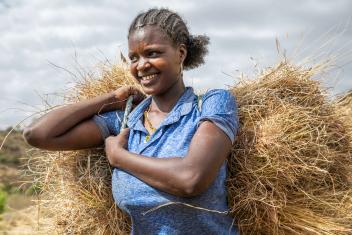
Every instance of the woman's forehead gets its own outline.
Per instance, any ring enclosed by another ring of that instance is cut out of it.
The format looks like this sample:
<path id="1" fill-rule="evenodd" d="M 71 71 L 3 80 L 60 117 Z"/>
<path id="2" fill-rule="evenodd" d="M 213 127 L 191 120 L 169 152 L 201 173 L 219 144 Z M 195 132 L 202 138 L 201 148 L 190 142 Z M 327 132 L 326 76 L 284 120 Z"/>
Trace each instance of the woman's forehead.
<path id="1" fill-rule="evenodd" d="M 130 36 L 129 37 L 128 44 L 129 42 L 129 47 L 144 46 L 154 44 L 160 44 L 164 45 L 167 44 L 171 44 L 171 40 L 168 37 L 162 30 L 157 27 L 153 26 L 149 26 L 145 27 L 139 28 L 132 32 Z"/>

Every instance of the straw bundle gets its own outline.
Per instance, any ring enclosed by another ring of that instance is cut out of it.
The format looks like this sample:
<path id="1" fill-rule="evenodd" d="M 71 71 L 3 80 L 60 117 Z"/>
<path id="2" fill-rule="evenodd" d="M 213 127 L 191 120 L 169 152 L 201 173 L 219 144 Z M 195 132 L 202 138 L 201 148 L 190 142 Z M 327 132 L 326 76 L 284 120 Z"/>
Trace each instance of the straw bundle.
<path id="1" fill-rule="evenodd" d="M 89 149 L 91 150 L 56 152 L 40 152 L 33 153 L 30 163 L 31 172 L 36 175 L 36 179 L 42 187 L 41 201 L 39 201 L 41 209 L 49 212 L 53 218 L 54 222 L 53 226 L 46 229 L 61 234 L 128 234 L 130 231 L 130 222 L 128 217 L 117 207 L 113 200 L 111 190 L 111 169 L 104 153 L 104 149 Z M 91 98 L 111 91 L 125 85 L 135 85 L 134 81 L 125 65 L 106 65 L 99 68 L 102 73 L 98 75 L 99 79 L 92 74 L 81 79 L 66 97 L 66 102 L 69 103 Z"/>
<path id="2" fill-rule="evenodd" d="M 334 102 L 335 103 L 336 111 L 338 114 L 338 115 L 342 117 L 346 125 L 350 127 L 349 131 L 351 131 L 352 131 L 352 93 L 352 89 L 341 96 L 337 98 Z M 351 136 L 352 134 L 352 132 L 351 132 Z"/>
<path id="3" fill-rule="evenodd" d="M 351 138 L 341 117 L 335 110 L 335 106 L 327 100 L 326 93 L 319 87 L 319 82 L 312 79 L 323 67 L 306 68 L 291 65 L 285 61 L 274 68 L 270 69 L 262 74 L 255 80 L 243 80 L 232 90 L 238 101 L 240 122 L 241 128 L 233 148 L 232 155 L 229 159 L 229 169 L 228 188 L 231 210 L 242 233 L 247 234 L 348 234 L 352 233 L 352 181 L 350 177 L 352 164 L 351 149 Z"/>
<path id="4" fill-rule="evenodd" d="M 352 232 L 352 181 L 349 174 L 352 166 L 351 151 L 351 135 L 341 116 L 336 110 L 336 105 L 328 101 L 318 82 L 310 78 L 323 68 L 317 66 L 309 69 L 293 66 L 285 61 L 275 67 L 267 71 L 254 80 L 243 80 L 231 90 L 237 98 L 241 127 L 229 159 L 229 173 L 227 183 L 231 213 L 235 218 L 242 234 L 347 234 Z M 43 196 L 42 205 L 50 209 L 55 218 L 55 229 L 61 233 L 96 234 L 128 234 L 130 229 L 128 218 L 115 206 L 111 194 L 110 182 L 111 172 L 102 149 L 67 152 L 45 152 L 34 158 L 33 171 L 39 174 L 38 180 L 43 183 Z M 124 65 L 104 68 L 100 79 L 84 78 L 67 97 L 67 101 L 74 102 L 93 97 L 117 88 L 122 85 L 134 84 Z"/>

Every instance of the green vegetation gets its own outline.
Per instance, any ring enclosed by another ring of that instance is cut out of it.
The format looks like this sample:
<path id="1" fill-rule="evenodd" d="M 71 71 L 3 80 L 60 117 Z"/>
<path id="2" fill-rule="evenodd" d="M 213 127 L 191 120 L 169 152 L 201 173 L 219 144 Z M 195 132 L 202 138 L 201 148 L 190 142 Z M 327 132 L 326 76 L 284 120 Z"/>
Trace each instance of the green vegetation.
<path id="1" fill-rule="evenodd" d="M 5 211 L 5 207 L 7 199 L 7 193 L 0 188 L 0 214 L 1 214 Z"/>

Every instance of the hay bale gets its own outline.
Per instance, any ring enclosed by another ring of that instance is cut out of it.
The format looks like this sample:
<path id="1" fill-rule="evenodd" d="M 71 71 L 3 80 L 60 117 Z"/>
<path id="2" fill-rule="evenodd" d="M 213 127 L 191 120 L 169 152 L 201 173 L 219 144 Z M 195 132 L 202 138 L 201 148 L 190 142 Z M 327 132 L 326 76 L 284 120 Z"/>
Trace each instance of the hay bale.
<path id="1" fill-rule="evenodd" d="M 320 86 L 319 82 L 312 79 L 322 68 L 317 67 L 308 69 L 292 65 L 284 61 L 276 67 L 266 71 L 254 80 L 243 80 L 231 90 L 238 100 L 240 123 L 241 127 L 230 158 L 228 184 L 228 189 L 231 208 L 231 212 L 236 219 L 242 234 L 347 234 L 352 233 L 352 182 L 350 177 L 352 164 L 351 149 L 351 137 L 342 118 L 335 110 L 334 104 L 328 101 L 326 94 Z"/>
<path id="2" fill-rule="evenodd" d="M 235 217 L 242 234 L 347 234 L 352 232 L 352 184 L 350 175 L 352 163 L 351 154 L 351 135 L 342 117 L 336 110 L 336 105 L 328 101 L 318 82 L 311 79 L 322 68 L 316 67 L 308 69 L 291 65 L 284 61 L 276 67 L 268 70 L 254 80 L 243 80 L 231 90 L 237 98 L 241 127 L 229 159 L 229 174 L 227 184 L 231 214 Z M 114 204 L 111 193 L 111 171 L 102 149 L 66 152 L 46 152 L 33 159 L 32 170 L 38 173 L 38 179 L 43 185 L 42 205 L 51 211 L 56 221 L 54 229 L 62 233 L 93 234 L 128 234 L 130 230 L 130 221 Z M 125 66 L 109 66 L 104 68 L 100 79 L 84 78 L 67 97 L 67 102 L 75 102 L 108 92 L 122 85 L 134 84 Z"/>

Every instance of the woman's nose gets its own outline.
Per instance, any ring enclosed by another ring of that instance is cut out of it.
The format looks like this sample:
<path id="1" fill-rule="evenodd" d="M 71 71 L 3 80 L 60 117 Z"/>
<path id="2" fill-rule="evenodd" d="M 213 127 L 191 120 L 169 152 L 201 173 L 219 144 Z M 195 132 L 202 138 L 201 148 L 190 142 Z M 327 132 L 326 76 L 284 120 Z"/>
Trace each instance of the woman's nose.
<path id="1" fill-rule="evenodd" d="M 137 70 L 142 70 L 146 68 L 149 68 L 150 66 L 149 62 L 146 58 L 142 57 L 140 57 L 139 61 L 138 59 Z"/>

